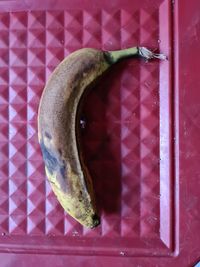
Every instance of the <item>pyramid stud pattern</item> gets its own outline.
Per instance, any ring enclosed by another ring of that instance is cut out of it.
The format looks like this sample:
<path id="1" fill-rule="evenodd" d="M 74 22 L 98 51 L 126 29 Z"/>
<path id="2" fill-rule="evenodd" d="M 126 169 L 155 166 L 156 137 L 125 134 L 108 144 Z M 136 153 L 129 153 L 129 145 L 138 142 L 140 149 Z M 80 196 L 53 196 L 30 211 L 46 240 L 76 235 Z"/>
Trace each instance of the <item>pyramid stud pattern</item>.
<path id="1" fill-rule="evenodd" d="M 108 73 L 106 78 L 90 92 L 83 108 L 83 114 L 86 119 L 86 128 L 81 130 L 82 134 L 82 146 L 86 162 L 94 180 L 94 185 L 97 198 L 97 206 L 101 213 L 101 226 L 93 230 L 85 229 L 64 212 L 53 193 L 49 184 L 45 177 L 44 167 L 37 137 L 37 114 L 39 102 L 45 84 L 52 71 L 66 55 L 77 49 L 84 47 L 93 47 L 101 49 L 119 49 L 138 44 L 158 47 L 159 27 L 159 6 L 150 10 L 140 9 L 130 10 L 126 9 L 102 10 L 98 9 L 42 11 L 0 13 L 0 170 L 0 235 L 37 236 L 54 236 L 54 238 L 69 238 L 83 237 L 89 240 L 93 238 L 97 243 L 110 238 L 117 238 L 122 241 L 128 238 L 139 240 L 160 240 L 160 173 L 159 164 L 160 152 L 159 144 L 160 140 L 159 111 L 159 81 L 160 63 L 156 61 L 148 63 L 138 60 L 123 62 L 113 68 L 113 72 Z"/>

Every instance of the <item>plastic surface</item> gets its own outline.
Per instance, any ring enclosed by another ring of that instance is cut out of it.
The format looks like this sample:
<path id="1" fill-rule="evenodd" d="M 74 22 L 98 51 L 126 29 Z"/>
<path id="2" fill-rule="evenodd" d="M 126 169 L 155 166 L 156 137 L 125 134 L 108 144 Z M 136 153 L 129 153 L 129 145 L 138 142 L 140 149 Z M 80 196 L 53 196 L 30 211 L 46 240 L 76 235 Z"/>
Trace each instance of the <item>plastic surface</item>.
<path id="1" fill-rule="evenodd" d="M 198 56 L 199 50 L 199 1 L 193 1 L 193 6 L 188 11 L 186 1 L 177 1 L 174 7 L 170 0 L 156 1 L 89 1 L 0 1 L 0 191 L 0 258 L 4 266 L 27 266 L 27 260 L 30 266 L 108 266 L 112 264 L 116 266 L 191 266 L 198 261 L 200 244 L 196 234 L 200 226 L 198 203 L 200 189 L 198 184 L 199 112 L 199 86 L 195 70 L 199 68 Z M 37 111 L 40 97 L 45 83 L 55 66 L 69 53 L 82 47 L 93 47 L 109 50 L 113 50 L 138 45 L 157 48 L 168 56 L 168 61 L 160 62 L 156 60 L 147 62 L 137 59 L 126 60 L 115 66 L 111 70 L 89 94 L 83 108 L 83 116 L 86 121 L 86 127 L 82 130 L 82 143 L 86 162 L 93 178 L 98 208 L 101 214 L 101 226 L 93 230 L 84 229 L 73 219 L 64 213 L 45 178 L 43 162 L 37 139 Z M 188 56 L 188 45 L 193 56 Z M 176 43 L 173 48 L 173 37 Z M 191 74 L 190 69 L 195 69 Z"/>

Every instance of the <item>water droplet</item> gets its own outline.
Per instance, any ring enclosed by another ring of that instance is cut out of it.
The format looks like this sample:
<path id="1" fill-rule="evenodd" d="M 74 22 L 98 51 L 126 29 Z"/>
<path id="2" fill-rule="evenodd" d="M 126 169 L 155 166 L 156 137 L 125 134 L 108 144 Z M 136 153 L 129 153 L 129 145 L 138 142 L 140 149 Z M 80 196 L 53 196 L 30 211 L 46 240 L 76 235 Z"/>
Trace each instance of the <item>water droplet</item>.
<path id="1" fill-rule="evenodd" d="M 86 127 L 86 120 L 83 116 L 80 120 L 80 125 L 82 129 L 85 129 Z"/>
<path id="2" fill-rule="evenodd" d="M 79 235 L 77 231 L 73 231 L 72 235 L 74 236 L 78 236 Z"/>

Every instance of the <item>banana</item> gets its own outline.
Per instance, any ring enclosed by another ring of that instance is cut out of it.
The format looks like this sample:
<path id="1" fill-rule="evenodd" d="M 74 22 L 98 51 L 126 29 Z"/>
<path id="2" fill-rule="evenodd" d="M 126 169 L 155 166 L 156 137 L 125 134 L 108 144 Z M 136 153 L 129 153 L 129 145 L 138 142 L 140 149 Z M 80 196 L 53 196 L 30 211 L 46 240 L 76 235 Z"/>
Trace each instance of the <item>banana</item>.
<path id="1" fill-rule="evenodd" d="M 52 189 L 63 208 L 68 213 L 85 227 L 93 228 L 100 224 L 100 220 L 96 209 L 92 180 L 88 170 L 84 163 L 83 157 L 80 146 L 79 135 L 79 123 L 80 105 L 83 94 L 100 76 L 114 64 L 123 58 L 134 56 L 140 56 L 146 59 L 156 58 L 165 59 L 165 56 L 161 54 L 156 54 L 143 47 L 135 47 L 116 51 L 105 51 L 89 48 L 83 48 L 72 53 L 59 64 L 52 74 L 44 89 L 40 102 L 38 113 L 38 137 L 45 165 L 46 174 L 51 185 Z"/>

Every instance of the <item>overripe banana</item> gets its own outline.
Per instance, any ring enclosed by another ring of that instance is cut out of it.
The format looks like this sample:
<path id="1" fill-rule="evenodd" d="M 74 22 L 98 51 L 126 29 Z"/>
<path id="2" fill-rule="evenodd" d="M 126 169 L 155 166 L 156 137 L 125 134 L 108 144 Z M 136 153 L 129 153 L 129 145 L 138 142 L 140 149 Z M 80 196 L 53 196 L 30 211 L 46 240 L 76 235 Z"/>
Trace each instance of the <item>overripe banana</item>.
<path id="1" fill-rule="evenodd" d="M 54 71 L 45 87 L 41 98 L 38 115 L 38 135 L 44 161 L 46 174 L 53 190 L 63 208 L 67 212 L 84 226 L 91 228 L 96 227 L 100 222 L 96 209 L 94 195 L 91 178 L 86 166 L 85 166 L 79 143 L 79 112 L 80 101 L 87 88 L 110 67 L 121 59 L 127 57 L 136 56 L 140 56 L 146 59 L 157 58 L 164 59 L 164 55 L 155 54 L 143 47 L 128 48 L 130 49 L 107 52 L 89 48 L 80 49 L 71 54 L 60 63 Z"/>

